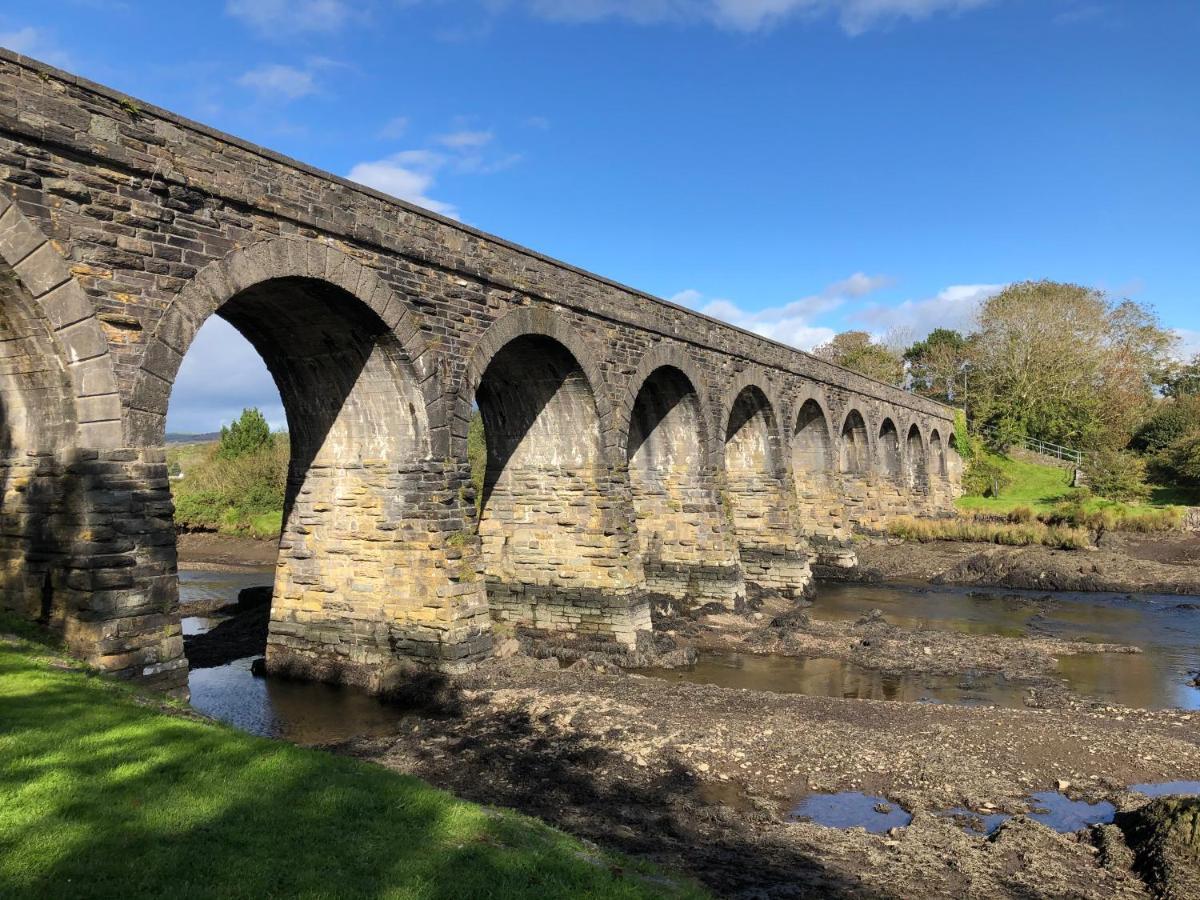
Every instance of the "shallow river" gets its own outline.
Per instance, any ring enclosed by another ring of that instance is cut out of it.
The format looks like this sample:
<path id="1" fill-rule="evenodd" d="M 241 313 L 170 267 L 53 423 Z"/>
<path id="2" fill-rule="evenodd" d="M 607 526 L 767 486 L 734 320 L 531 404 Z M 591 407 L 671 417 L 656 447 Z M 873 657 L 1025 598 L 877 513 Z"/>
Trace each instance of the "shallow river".
<path id="1" fill-rule="evenodd" d="M 873 609 L 881 609 L 889 622 L 907 627 L 1002 635 L 1045 634 L 1068 639 L 1137 644 L 1142 654 L 1099 654 L 1062 658 L 1059 672 L 1078 694 L 1136 707 L 1200 709 L 1200 688 L 1188 686 L 1188 673 L 1200 670 L 1200 609 L 1190 608 L 1188 598 L 1023 593 L 953 589 L 915 590 L 878 586 L 820 585 L 810 614 L 817 619 L 853 621 Z M 189 680 L 194 708 L 251 732 L 309 744 L 386 732 L 402 714 L 356 690 L 254 677 L 247 659 L 227 666 L 192 671 Z M 659 673 L 665 678 L 821 696 L 1022 707 L 1027 689 L 993 676 L 956 676 L 888 675 L 836 660 L 706 653 L 693 668 Z M 271 583 L 273 569 L 182 572 L 182 599 L 236 598 L 241 588 Z M 206 630 L 216 619 L 192 616 L 183 622 L 187 634 Z"/>

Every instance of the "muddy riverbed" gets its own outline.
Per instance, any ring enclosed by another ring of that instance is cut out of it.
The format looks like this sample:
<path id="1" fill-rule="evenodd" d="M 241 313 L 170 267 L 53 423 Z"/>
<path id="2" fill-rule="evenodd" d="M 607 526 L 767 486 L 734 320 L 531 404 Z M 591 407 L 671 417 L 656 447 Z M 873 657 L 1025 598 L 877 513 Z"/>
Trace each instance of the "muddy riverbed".
<path id="1" fill-rule="evenodd" d="M 418 775 L 476 801 L 515 807 L 607 846 L 656 859 L 696 875 L 718 894 L 736 896 L 1148 897 L 1119 828 L 1101 824 L 1062 834 L 1026 815 L 1048 791 L 1083 809 L 1129 809 L 1147 801 L 1128 786 L 1200 780 L 1199 691 L 1185 682 L 1200 650 L 1200 613 L 1178 599 L 1015 594 L 822 585 L 811 608 L 776 608 L 779 598 L 761 597 L 738 616 L 658 616 L 677 662 L 682 647 L 699 647 L 697 664 L 639 676 L 605 664 L 517 654 L 463 678 L 427 680 L 387 702 L 346 689 L 254 677 L 249 660 L 192 671 L 193 703 L 198 709 L 258 733 L 319 745 Z M 868 815 L 839 828 L 796 819 L 796 810 L 814 799 L 841 810 L 843 792 L 863 794 L 909 824 L 872 834 Z M 212 591 L 218 572 L 184 582 L 184 598 Z M 189 631 L 209 631 L 229 618 L 189 618 Z M 249 574 L 239 569 L 225 596 L 234 600 Z M 858 656 L 863 639 L 885 648 L 877 658 Z M 997 826 L 980 832 L 964 825 L 964 816 Z M 1083 673 L 1068 671 L 1072 660 L 1089 660 Z M 546 654 L 549 648 L 526 641 L 525 650 Z M 813 645 L 785 646 L 791 634 Z M 271 571 L 250 574 L 269 584 Z"/>

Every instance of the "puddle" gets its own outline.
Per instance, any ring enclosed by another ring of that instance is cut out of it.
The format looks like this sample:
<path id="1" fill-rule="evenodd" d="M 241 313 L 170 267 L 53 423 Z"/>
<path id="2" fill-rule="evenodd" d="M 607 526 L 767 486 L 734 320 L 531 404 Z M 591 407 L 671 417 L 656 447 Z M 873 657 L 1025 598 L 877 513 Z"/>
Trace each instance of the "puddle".
<path id="1" fill-rule="evenodd" d="M 1030 798 L 1031 810 L 1029 817 L 1059 832 L 1073 832 L 1092 825 L 1111 823 L 1116 812 L 1114 805 L 1104 800 L 1094 804 L 1083 801 L 1075 801 L 1058 792 L 1050 791 L 1031 794 Z"/>
<path id="2" fill-rule="evenodd" d="M 222 616 L 190 616 L 182 618 L 181 622 L 182 634 L 185 636 L 192 636 L 204 634 L 208 632 L 220 622 L 226 618 Z"/>
<path id="3" fill-rule="evenodd" d="M 1130 785 L 1129 790 L 1152 798 L 1170 796 L 1200 796 L 1200 781 L 1172 781 L 1160 783 L 1147 783 Z"/>
<path id="4" fill-rule="evenodd" d="M 858 792 L 849 791 L 829 794 L 818 793 L 807 796 L 790 813 L 789 818 L 795 821 L 805 821 L 832 828 L 844 828 L 861 827 L 872 833 L 885 833 L 895 827 L 905 827 L 911 823 L 912 816 L 900 806 L 880 796 L 873 796 Z"/>

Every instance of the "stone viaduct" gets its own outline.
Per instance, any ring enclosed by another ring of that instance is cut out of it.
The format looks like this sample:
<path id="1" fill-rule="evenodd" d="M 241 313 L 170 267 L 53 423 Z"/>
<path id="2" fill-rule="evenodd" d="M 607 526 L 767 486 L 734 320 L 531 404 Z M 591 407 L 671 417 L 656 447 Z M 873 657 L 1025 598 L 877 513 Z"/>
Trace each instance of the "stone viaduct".
<path id="1" fill-rule="evenodd" d="M 701 603 L 733 603 L 748 581 L 794 593 L 805 590 L 812 561 L 841 566 L 851 561 L 850 534 L 879 528 L 891 514 L 936 515 L 948 509 L 959 479 L 952 410 L 567 265 L 9 52 L 0 53 L 0 606 L 60 629 L 71 648 L 96 666 L 182 694 L 186 687 L 164 426 L 173 380 L 199 326 L 214 313 L 231 322 L 257 349 L 275 378 L 287 412 L 292 451 L 267 653 L 268 668 L 379 688 L 412 661 L 454 672 L 488 656 L 496 620 L 630 645 L 651 625 L 648 595 L 659 592 Z M 477 405 L 485 421 L 488 453 L 482 497 L 475 497 L 467 455 L 468 423 Z"/>

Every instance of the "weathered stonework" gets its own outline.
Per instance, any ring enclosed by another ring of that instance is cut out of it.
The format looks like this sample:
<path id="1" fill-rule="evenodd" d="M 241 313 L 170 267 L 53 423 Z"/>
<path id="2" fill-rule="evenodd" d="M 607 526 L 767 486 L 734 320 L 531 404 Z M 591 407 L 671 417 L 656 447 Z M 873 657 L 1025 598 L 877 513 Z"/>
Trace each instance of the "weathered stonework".
<path id="1" fill-rule="evenodd" d="M 951 410 L 527 250 L 21 57 L 0 51 L 0 564 L 3 606 L 59 626 L 74 649 L 102 668 L 183 692 L 187 680 L 179 629 L 174 538 L 163 448 L 165 416 L 175 375 L 199 327 L 214 313 L 227 319 L 253 343 L 277 379 L 294 443 L 267 656 L 269 667 L 381 688 L 411 662 L 458 670 L 489 654 L 493 618 L 632 645 L 650 625 L 646 593 L 659 591 L 703 602 L 733 603 L 750 580 L 798 594 L 809 580 L 809 559 L 846 565 L 854 529 L 877 530 L 896 514 L 941 515 L 951 507 L 960 475 Z M 475 403 L 488 424 L 489 468 L 478 516 L 466 455 L 467 429 Z"/>

